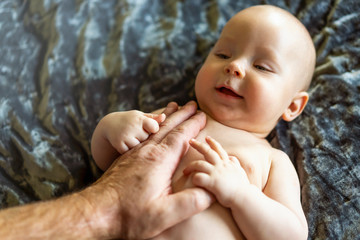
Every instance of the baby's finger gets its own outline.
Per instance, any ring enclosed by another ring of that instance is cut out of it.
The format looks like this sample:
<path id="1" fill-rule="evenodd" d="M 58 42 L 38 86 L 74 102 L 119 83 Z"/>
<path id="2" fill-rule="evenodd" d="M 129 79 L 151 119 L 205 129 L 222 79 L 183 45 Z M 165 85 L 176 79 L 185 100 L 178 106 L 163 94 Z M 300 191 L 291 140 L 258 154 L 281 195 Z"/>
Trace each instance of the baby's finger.
<path id="1" fill-rule="evenodd" d="M 159 123 L 155 120 L 151 118 L 145 118 L 143 122 L 143 129 L 150 134 L 153 133 L 155 133 L 159 131 Z"/>
<path id="2" fill-rule="evenodd" d="M 144 128 L 142 131 L 138 131 L 134 137 L 135 137 L 141 142 L 142 142 L 148 139 L 150 135 Z"/>
<path id="3" fill-rule="evenodd" d="M 235 164 L 240 166 L 241 168 L 240 162 L 238 158 L 234 156 L 229 156 L 229 160 L 235 163 Z"/>
<path id="4" fill-rule="evenodd" d="M 166 115 L 164 113 L 158 114 L 148 113 L 144 113 L 145 116 L 149 118 L 153 119 L 159 123 L 159 124 L 163 122 L 166 118 Z"/>
<path id="5" fill-rule="evenodd" d="M 189 142 L 192 147 L 204 156 L 207 161 L 212 164 L 216 164 L 219 161 L 221 161 L 220 157 L 217 152 L 216 153 L 213 149 L 212 150 L 208 144 L 202 143 L 194 139 L 191 139 L 190 142 Z"/>
<path id="6" fill-rule="evenodd" d="M 113 147 L 121 154 L 123 154 L 129 150 L 129 147 L 125 144 L 126 143 L 122 141 L 116 146 Z"/>
<path id="7" fill-rule="evenodd" d="M 137 145 L 141 143 L 140 142 L 137 138 L 134 137 L 132 138 L 127 139 L 125 143 L 129 149 L 131 149 Z"/>
<path id="8" fill-rule="evenodd" d="M 188 175 L 192 173 L 193 172 L 203 172 L 207 174 L 208 174 L 212 171 L 213 167 L 210 163 L 206 161 L 199 160 L 191 163 L 183 170 L 184 175 Z"/>
<path id="9" fill-rule="evenodd" d="M 168 116 L 177 111 L 178 109 L 178 104 L 175 102 L 170 102 L 166 107 L 163 112 L 166 116 Z"/>
<path id="10" fill-rule="evenodd" d="M 213 150 L 219 154 L 220 158 L 224 160 L 229 158 L 227 153 L 221 145 L 221 144 L 216 141 L 216 140 L 209 136 L 208 135 L 205 139 L 206 141 Z"/>

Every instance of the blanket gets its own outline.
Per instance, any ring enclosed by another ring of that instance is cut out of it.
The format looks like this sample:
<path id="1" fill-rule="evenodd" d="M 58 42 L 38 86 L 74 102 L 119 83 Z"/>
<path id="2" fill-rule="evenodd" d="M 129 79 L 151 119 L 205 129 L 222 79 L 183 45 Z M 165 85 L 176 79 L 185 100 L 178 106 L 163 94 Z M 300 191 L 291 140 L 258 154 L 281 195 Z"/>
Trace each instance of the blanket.
<path id="1" fill-rule="evenodd" d="M 90 150 L 91 135 L 98 121 L 109 112 L 136 109 L 148 112 L 164 106 L 171 100 L 183 104 L 194 97 L 194 80 L 198 70 L 227 20 L 238 11 L 255 4 L 272 4 L 288 10 L 301 20 L 310 32 L 317 50 L 316 70 L 309 90 L 310 100 L 303 114 L 291 123 L 280 122 L 269 137 L 269 141 L 289 155 L 298 173 L 301 185 L 303 207 L 309 224 L 309 239 L 359 239 L 360 233 L 360 94 L 360 2 L 356 0 L 224 0 L 171 0 L 167 1 L 121 0 L 96 1 L 74 0 L 63 1 L 53 0 L 26 1 L 20 0 L 1 0 L 0 5 L 0 207 L 4 208 L 52 198 L 81 189 L 96 180 L 102 174 L 93 162 Z"/>

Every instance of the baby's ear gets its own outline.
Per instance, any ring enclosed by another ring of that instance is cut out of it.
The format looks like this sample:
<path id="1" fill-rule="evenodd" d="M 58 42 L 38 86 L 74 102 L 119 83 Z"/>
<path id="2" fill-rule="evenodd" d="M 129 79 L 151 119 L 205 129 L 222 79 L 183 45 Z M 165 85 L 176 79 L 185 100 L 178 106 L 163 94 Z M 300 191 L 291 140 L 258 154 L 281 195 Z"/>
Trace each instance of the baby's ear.
<path id="1" fill-rule="evenodd" d="M 290 104 L 283 114 L 282 117 L 282 119 L 289 122 L 293 120 L 298 116 L 299 116 L 304 109 L 308 101 L 309 97 L 307 92 L 301 91 L 303 92 L 300 92 L 295 96 Z"/>

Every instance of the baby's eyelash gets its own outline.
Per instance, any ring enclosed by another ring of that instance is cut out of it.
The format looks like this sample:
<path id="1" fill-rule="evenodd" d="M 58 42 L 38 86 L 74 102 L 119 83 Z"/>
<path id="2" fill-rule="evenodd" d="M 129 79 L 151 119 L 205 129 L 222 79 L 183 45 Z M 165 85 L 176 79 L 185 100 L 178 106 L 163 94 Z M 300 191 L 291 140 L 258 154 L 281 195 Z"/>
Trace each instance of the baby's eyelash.
<path id="1" fill-rule="evenodd" d="M 267 68 L 260 65 L 255 65 L 255 68 L 262 71 L 272 71 Z"/>
<path id="2" fill-rule="evenodd" d="M 226 59 L 231 58 L 225 54 L 219 53 L 218 53 L 214 55 L 216 55 L 216 56 L 222 59 Z"/>
<path id="3" fill-rule="evenodd" d="M 260 70 L 268 70 L 266 68 L 260 65 L 255 65 L 255 69 L 256 68 Z"/>

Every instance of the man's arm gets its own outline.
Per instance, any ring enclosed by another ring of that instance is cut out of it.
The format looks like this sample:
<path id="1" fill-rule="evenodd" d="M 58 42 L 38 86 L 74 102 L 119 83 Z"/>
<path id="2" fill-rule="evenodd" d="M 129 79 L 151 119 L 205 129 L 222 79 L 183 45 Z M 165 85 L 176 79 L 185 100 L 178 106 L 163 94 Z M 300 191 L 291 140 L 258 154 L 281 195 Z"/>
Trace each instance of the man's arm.
<path id="1" fill-rule="evenodd" d="M 205 123 L 206 119 L 204 114 L 196 114 L 196 103 L 189 103 L 176 112 L 176 107 L 164 111 L 169 115 L 159 131 L 147 140 L 121 156 L 112 165 L 97 182 L 80 192 L 51 201 L 11 208 L 0 211 L 0 239 L 105 239 L 120 238 L 131 239 L 135 238 L 139 239 L 153 237 L 170 227 L 210 206 L 212 200 L 210 195 L 199 187 L 172 194 L 171 189 L 171 181 L 172 175 L 181 157 L 188 150 L 188 142 L 191 138 L 196 136 Z"/>
<path id="2" fill-rule="evenodd" d="M 83 198 L 80 194 L 73 194 L 68 196 L 60 198 L 56 200 L 36 203 L 22 206 L 5 209 L 0 212 L 0 239 L 15 239 L 13 240 L 22 239 L 94 239 L 95 233 L 105 228 L 104 224 L 101 224 L 101 219 L 97 219 L 96 222 L 97 226 L 93 225 L 93 226 L 87 221 L 91 220 L 87 216 L 93 212 L 94 218 L 98 217 L 87 199 Z"/>

